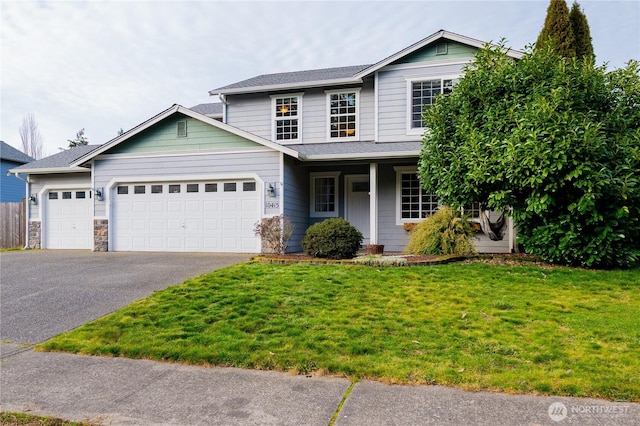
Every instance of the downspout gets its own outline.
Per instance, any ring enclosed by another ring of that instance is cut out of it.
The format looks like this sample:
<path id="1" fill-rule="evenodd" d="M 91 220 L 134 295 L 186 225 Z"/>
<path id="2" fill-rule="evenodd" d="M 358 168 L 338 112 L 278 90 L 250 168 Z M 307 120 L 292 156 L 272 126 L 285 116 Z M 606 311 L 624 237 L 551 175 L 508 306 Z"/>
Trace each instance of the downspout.
<path id="1" fill-rule="evenodd" d="M 30 197 L 30 186 L 29 175 L 27 175 L 27 180 L 21 177 L 18 172 L 13 172 L 14 176 L 18 179 L 26 183 L 25 189 L 26 193 L 25 192 L 26 207 L 25 218 L 26 230 L 25 237 L 26 235 L 25 242 L 25 247 L 23 247 L 24 251 L 30 249 L 29 244 L 29 239 L 30 205 L 29 199 Z M 8 171 L 7 176 L 11 175 Z"/>
<path id="2" fill-rule="evenodd" d="M 219 99 L 223 105 L 223 113 L 222 120 L 223 118 L 223 123 L 227 124 L 227 103 L 226 96 L 222 93 L 218 95 Z"/>

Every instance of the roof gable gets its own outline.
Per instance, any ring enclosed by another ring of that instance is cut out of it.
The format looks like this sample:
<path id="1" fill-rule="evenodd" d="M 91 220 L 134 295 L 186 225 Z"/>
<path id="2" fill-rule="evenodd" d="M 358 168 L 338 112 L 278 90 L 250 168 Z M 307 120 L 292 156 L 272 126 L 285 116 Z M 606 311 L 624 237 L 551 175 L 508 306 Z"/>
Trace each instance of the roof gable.
<path id="1" fill-rule="evenodd" d="M 400 61 L 404 58 L 409 57 L 413 54 L 428 46 L 444 39 L 449 40 L 471 47 L 482 48 L 486 43 L 482 41 L 458 34 L 443 30 L 439 31 L 388 57 L 356 74 L 355 77 L 362 78 L 372 74 L 386 66 Z M 511 49 L 506 52 L 509 56 L 520 59 L 523 55 L 523 52 Z"/>
<path id="2" fill-rule="evenodd" d="M 235 127 L 231 126 L 187 108 L 176 104 L 128 131 L 75 160 L 71 165 L 73 167 L 81 166 L 97 156 L 108 151 L 115 152 L 115 148 L 119 145 L 125 143 L 131 139 L 164 121 L 168 118 L 177 114 L 180 116 L 189 117 L 214 127 L 223 131 L 260 145 L 265 146 L 297 158 L 298 153 L 295 151 Z"/>

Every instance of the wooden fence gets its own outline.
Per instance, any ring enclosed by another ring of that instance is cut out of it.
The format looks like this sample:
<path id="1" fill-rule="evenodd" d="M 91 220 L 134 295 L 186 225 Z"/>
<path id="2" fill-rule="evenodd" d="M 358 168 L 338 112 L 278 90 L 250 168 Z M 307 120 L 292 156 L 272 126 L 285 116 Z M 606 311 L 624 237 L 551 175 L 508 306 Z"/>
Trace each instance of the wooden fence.
<path id="1" fill-rule="evenodd" d="M 22 202 L 4 202 L 0 203 L 0 248 L 24 247 L 26 243 L 26 200 Z"/>

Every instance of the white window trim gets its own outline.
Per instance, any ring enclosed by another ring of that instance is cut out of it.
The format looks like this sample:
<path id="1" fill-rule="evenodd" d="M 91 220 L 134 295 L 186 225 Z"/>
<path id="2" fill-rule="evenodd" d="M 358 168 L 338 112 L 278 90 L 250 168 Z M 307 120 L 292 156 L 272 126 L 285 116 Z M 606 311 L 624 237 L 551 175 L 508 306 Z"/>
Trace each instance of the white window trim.
<path id="1" fill-rule="evenodd" d="M 406 135 L 423 135 L 426 129 L 425 127 L 413 128 L 412 125 L 412 85 L 416 82 L 436 80 L 440 80 L 442 85 L 442 80 L 456 80 L 461 78 L 461 74 L 449 74 L 445 75 L 434 75 L 406 78 Z"/>
<path id="2" fill-rule="evenodd" d="M 346 89 L 325 90 L 326 98 L 326 135 L 327 141 L 331 142 L 354 141 L 360 141 L 360 120 L 359 116 L 360 110 L 360 94 L 361 88 L 348 88 Z M 355 130 L 356 134 L 355 137 L 331 138 L 331 127 L 330 116 L 331 118 L 330 96 L 334 94 L 346 93 L 350 93 L 355 91 L 356 103 L 356 109 L 355 113 L 356 123 Z"/>
<path id="3" fill-rule="evenodd" d="M 402 225 L 406 223 L 414 223 L 423 221 L 426 218 L 408 218 L 406 219 L 402 218 L 402 174 L 409 173 L 418 173 L 416 166 L 395 166 L 394 169 L 396 173 L 396 225 Z M 442 204 L 438 203 L 439 207 Z"/>
<path id="4" fill-rule="evenodd" d="M 272 133 L 271 140 L 276 143 L 283 145 L 292 144 L 297 144 L 302 143 L 302 119 L 303 91 L 298 93 L 290 93 L 271 95 L 271 127 Z M 277 140 L 276 135 L 276 120 L 286 119 L 281 117 L 276 117 L 275 110 L 276 100 L 283 98 L 292 98 L 297 96 L 298 100 L 298 109 L 296 118 L 298 121 L 298 139 L 281 140 Z"/>
<path id="5" fill-rule="evenodd" d="M 337 171 L 333 172 L 318 172 L 310 173 L 310 217 L 327 217 L 327 218 L 339 216 L 339 202 L 340 198 L 339 189 L 339 180 L 340 172 Z M 335 188 L 336 192 L 335 197 L 335 206 L 334 211 L 330 212 L 325 212 L 323 211 L 319 212 L 315 210 L 315 178 L 333 178 L 335 181 Z"/>

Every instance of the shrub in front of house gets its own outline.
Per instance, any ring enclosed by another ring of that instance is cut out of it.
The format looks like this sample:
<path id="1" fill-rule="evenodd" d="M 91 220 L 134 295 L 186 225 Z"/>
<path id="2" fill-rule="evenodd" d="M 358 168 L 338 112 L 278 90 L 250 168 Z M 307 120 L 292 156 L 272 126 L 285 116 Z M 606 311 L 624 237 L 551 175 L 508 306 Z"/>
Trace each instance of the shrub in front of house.
<path id="1" fill-rule="evenodd" d="M 254 231 L 255 235 L 260 236 L 262 243 L 262 249 L 263 253 L 270 253 L 285 254 L 293 232 L 294 227 L 290 220 L 285 215 L 281 214 L 281 215 L 260 219 L 262 220 L 254 225 Z"/>
<path id="2" fill-rule="evenodd" d="M 475 254 L 476 252 L 472 239 L 473 233 L 471 223 L 457 211 L 447 206 L 443 206 L 438 211 L 428 218 L 419 223 L 411 232 L 411 237 L 405 252 L 409 254 L 422 255 L 445 255 L 449 254 L 462 255 Z"/>
<path id="3" fill-rule="evenodd" d="M 305 253 L 312 256 L 333 259 L 349 259 L 354 257 L 361 245 L 363 238 L 363 234 L 359 231 L 347 221 L 341 218 L 331 218 L 315 224 L 308 228 L 302 241 L 302 245 Z"/>

